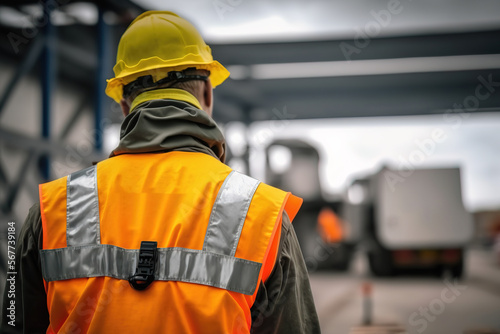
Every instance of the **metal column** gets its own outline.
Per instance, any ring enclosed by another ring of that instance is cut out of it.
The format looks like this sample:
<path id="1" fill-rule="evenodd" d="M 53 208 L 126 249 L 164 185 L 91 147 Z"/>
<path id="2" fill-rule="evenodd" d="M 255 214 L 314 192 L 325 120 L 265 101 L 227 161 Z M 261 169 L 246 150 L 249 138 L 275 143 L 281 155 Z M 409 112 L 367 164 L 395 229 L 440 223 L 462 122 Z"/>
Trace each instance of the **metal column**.
<path id="1" fill-rule="evenodd" d="M 97 35 L 98 33 L 97 43 L 98 61 L 95 88 L 96 86 L 95 97 L 96 95 L 95 106 L 95 132 L 94 136 L 95 140 L 95 149 L 99 152 L 101 152 L 103 147 L 103 140 L 104 134 L 103 113 L 105 97 L 106 77 L 108 66 L 108 54 L 109 56 L 108 47 L 108 26 L 104 19 L 104 10 L 99 7 L 98 22 L 98 28 Z"/>
<path id="2" fill-rule="evenodd" d="M 43 53 L 41 82 L 42 90 L 42 129 L 41 127 L 42 138 L 48 140 L 50 137 L 50 131 L 52 99 L 53 85 L 54 87 L 55 69 L 54 52 L 56 40 L 55 39 L 55 29 L 51 19 L 51 13 L 54 6 L 51 6 L 53 1 L 45 1 L 43 9 L 46 23 L 44 27 L 45 43 Z M 42 155 L 39 162 L 42 177 L 46 180 L 50 180 L 50 157 L 47 155 Z"/>

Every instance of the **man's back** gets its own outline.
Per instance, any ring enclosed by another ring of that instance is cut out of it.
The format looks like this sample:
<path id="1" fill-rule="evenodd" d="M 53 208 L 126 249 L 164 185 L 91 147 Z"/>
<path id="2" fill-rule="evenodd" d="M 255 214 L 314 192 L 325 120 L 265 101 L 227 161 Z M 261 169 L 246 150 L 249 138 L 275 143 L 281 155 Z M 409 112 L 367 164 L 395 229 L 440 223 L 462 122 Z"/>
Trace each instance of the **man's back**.
<path id="1" fill-rule="evenodd" d="M 171 152 L 163 153 L 118 156 L 65 178 L 41 186 L 42 217 L 44 234 L 44 249 L 41 253 L 43 274 L 46 281 L 51 328 L 56 332 L 69 330 L 77 325 L 86 332 L 119 330 L 125 332 L 131 328 L 131 324 L 141 324 L 140 328 L 146 332 L 199 333 L 208 328 L 215 333 L 248 332 L 251 322 L 250 312 L 261 280 L 267 280 L 276 258 L 282 212 L 290 195 L 234 171 L 211 156 L 202 153 Z M 153 283 L 143 291 L 135 291 L 126 280 L 133 276 L 135 268 L 141 260 L 140 247 L 143 241 L 157 242 L 157 258 L 153 267 L 155 274 Z M 289 214 L 293 216 L 299 207 L 288 206 Z M 56 208 L 66 202 L 65 216 Z"/>

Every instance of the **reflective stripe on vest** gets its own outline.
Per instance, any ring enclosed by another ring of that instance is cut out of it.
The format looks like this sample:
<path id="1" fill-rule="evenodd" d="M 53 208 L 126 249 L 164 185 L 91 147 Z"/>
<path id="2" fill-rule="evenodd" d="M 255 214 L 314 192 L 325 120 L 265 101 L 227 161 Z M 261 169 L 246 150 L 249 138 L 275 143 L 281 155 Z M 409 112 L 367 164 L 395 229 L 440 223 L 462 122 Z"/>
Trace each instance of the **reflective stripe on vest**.
<path id="1" fill-rule="evenodd" d="M 261 263 L 241 259 L 234 256 L 250 203 L 260 182 L 233 170 L 226 178 L 219 191 L 212 209 L 202 251 L 183 248 L 159 248 L 155 279 L 163 281 L 177 281 L 201 284 L 225 289 L 243 294 L 252 295 L 257 287 Z M 77 278 L 106 276 L 125 280 L 134 274 L 137 263 L 139 249 L 126 249 L 111 245 L 100 244 L 99 209 L 97 186 L 97 166 L 93 166 L 68 176 L 67 185 L 67 220 L 66 224 L 67 248 L 40 250 L 43 276 L 46 282 Z"/>
<path id="2" fill-rule="evenodd" d="M 203 247 L 204 251 L 227 255 L 233 257 L 236 251 L 241 232 L 251 200 L 259 184 L 258 181 L 245 175 L 232 171 L 226 178 L 219 191 L 211 213 Z"/>
<path id="3" fill-rule="evenodd" d="M 67 177 L 67 227 L 66 231 L 67 241 L 67 247 L 93 244 L 100 244 L 99 211 L 99 207 L 97 189 L 97 169 L 95 165 L 72 174 Z"/>

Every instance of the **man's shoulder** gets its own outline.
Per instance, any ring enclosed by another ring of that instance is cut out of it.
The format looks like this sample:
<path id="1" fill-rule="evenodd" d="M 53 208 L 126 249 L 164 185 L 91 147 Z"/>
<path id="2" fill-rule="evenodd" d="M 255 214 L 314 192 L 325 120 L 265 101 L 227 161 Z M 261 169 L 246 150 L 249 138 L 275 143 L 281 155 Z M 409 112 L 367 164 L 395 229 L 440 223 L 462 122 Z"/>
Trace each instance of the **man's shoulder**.
<path id="1" fill-rule="evenodd" d="M 39 249 L 42 245 L 41 241 L 42 227 L 41 213 L 40 208 L 40 204 L 36 201 L 29 210 L 28 214 L 23 224 L 20 232 L 19 243 L 29 243 L 29 239 L 32 239 L 34 244 L 36 244 Z"/>

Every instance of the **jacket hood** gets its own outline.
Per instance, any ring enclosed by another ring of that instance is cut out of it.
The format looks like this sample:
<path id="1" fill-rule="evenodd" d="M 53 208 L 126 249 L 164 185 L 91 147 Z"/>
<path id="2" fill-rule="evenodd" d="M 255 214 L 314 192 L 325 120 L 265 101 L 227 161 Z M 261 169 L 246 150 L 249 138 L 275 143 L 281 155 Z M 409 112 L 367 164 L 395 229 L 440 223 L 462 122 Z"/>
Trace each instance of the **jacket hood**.
<path id="1" fill-rule="evenodd" d="M 119 145 L 112 152 L 110 157 L 122 154 L 131 154 L 176 151 L 201 152 L 217 157 L 221 162 L 225 162 L 225 139 L 221 131 L 213 119 L 205 112 L 184 101 L 165 99 L 158 99 L 144 102 L 135 107 L 133 112 L 126 116 L 121 126 Z"/>

